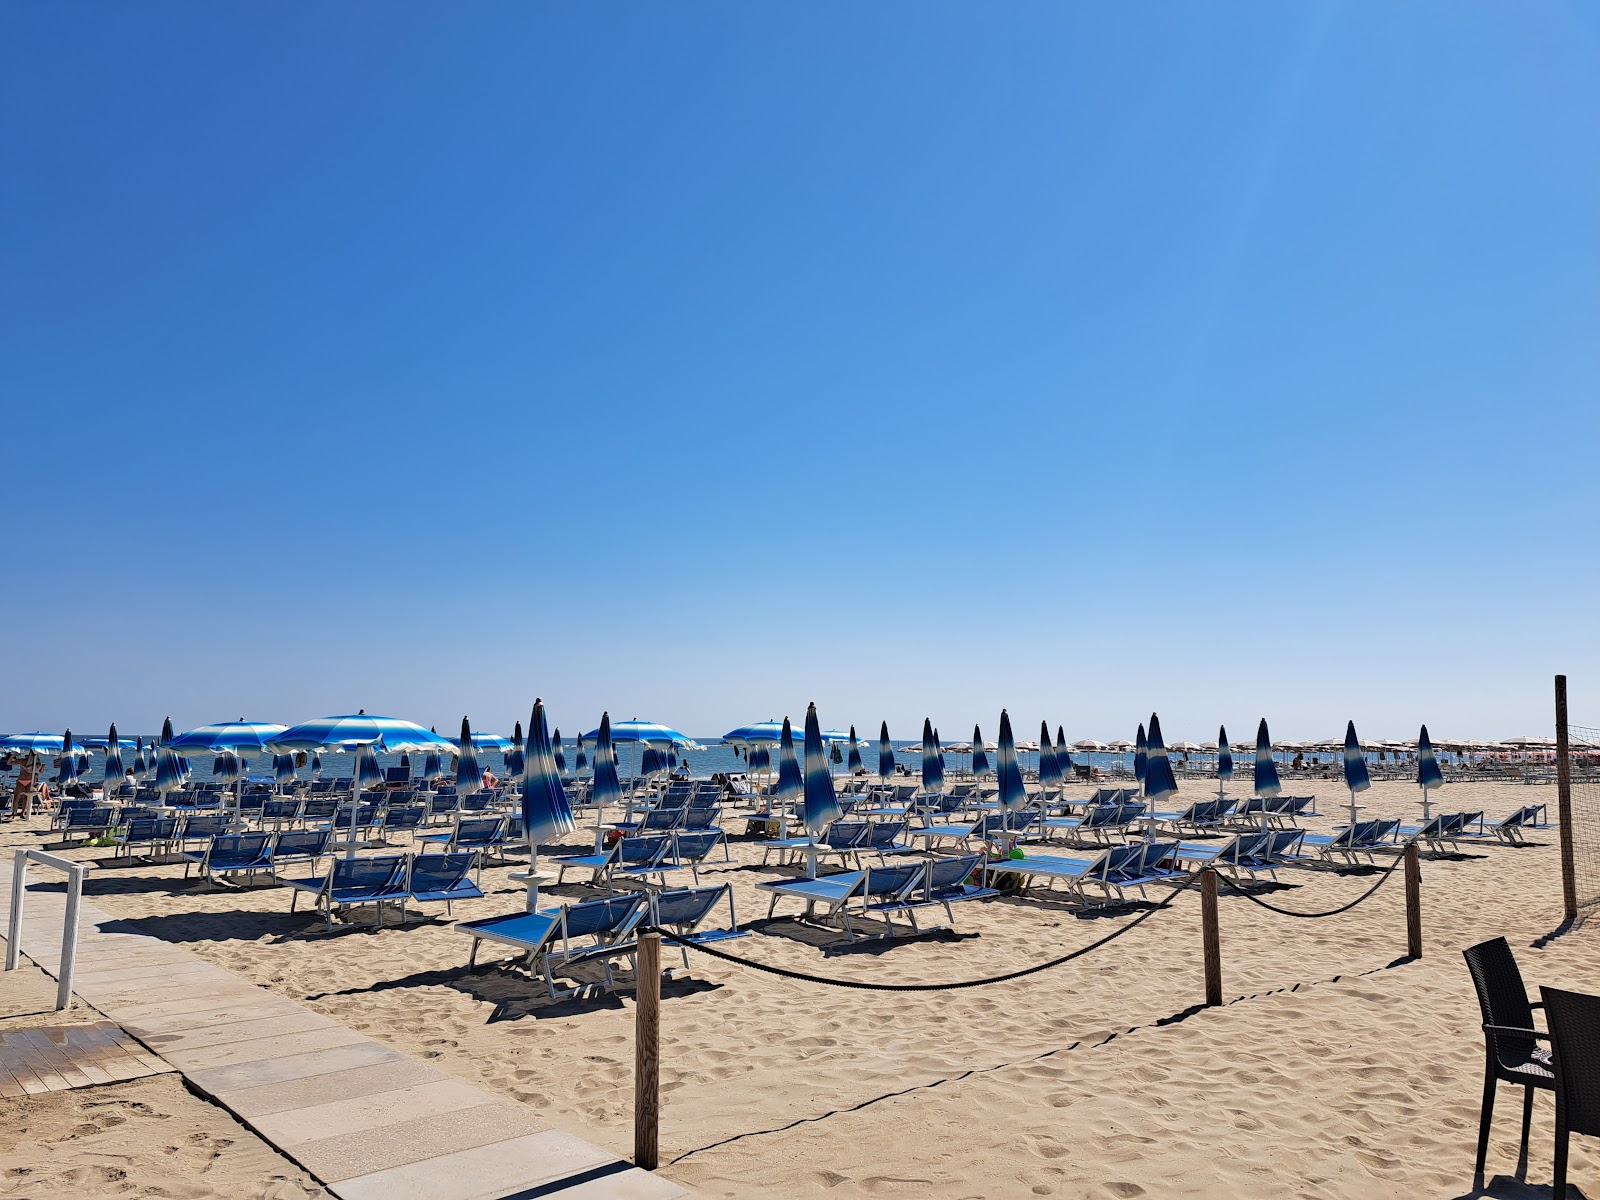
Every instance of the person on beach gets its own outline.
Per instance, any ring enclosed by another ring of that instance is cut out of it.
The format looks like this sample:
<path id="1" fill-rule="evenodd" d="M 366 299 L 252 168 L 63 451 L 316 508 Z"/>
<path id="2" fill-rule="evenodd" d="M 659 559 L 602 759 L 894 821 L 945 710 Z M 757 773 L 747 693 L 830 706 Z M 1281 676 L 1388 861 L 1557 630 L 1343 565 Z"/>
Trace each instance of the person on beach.
<path id="1" fill-rule="evenodd" d="M 483 771 L 482 778 L 482 790 L 495 790 L 499 785 L 499 781 L 490 768 L 485 767 Z"/>
<path id="2" fill-rule="evenodd" d="M 38 797 L 42 809 L 48 809 L 50 801 L 48 785 L 40 780 L 40 761 L 36 756 L 30 755 L 22 760 L 12 798 L 12 819 L 27 819 L 30 815 L 33 800 Z"/>

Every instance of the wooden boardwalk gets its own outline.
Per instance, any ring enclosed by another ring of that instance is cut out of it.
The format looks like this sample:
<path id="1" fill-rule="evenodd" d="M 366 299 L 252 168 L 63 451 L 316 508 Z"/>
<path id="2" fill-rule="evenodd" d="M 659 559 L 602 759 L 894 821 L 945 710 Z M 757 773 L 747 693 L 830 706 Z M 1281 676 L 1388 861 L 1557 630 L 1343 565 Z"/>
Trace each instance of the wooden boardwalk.
<path id="1" fill-rule="evenodd" d="M 175 1070 L 109 1021 L 80 1025 L 59 1025 L 0 1031 L 0 1097 L 14 1097 L 122 1081 Z"/>
<path id="2" fill-rule="evenodd" d="M 176 945 L 146 935 L 111 931 L 112 918 L 85 900 L 82 907 L 74 993 L 171 1064 L 194 1088 L 209 1096 L 345 1200 L 501 1200 L 512 1197 L 666 1200 L 688 1194 L 669 1180 L 642 1170 L 540 1119 L 526 1106 L 463 1082 L 407 1054 L 341 1026 L 329 1018 L 217 968 Z M 49 972 L 57 965 L 65 894 L 59 889 L 30 887 L 23 915 L 22 951 Z M 0 931 L 9 905 L 10 865 L 0 863 Z"/>

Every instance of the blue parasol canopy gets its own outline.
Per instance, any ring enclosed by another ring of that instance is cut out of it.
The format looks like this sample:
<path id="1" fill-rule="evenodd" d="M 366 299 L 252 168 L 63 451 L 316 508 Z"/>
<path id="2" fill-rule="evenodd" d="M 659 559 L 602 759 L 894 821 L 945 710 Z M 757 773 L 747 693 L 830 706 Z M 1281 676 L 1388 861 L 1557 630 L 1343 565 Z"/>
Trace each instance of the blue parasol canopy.
<path id="1" fill-rule="evenodd" d="M 355 750 L 354 777 L 361 788 L 376 787 L 384 781 L 384 774 L 378 762 L 373 743 L 365 742 L 357 745 Z"/>
<path id="2" fill-rule="evenodd" d="M 1426 792 L 1433 788 L 1443 786 L 1445 782 L 1427 731 L 1427 727 L 1422 725 L 1417 745 L 1417 784 Z"/>
<path id="3" fill-rule="evenodd" d="M 1153 801 L 1159 801 L 1177 792 L 1178 788 L 1160 729 L 1158 716 L 1153 713 L 1151 717 L 1148 736 L 1146 774 L 1144 782 L 1146 796 Z"/>
<path id="4" fill-rule="evenodd" d="M 804 738 L 804 780 L 801 819 L 806 828 L 815 836 L 841 815 L 841 808 L 836 795 L 830 766 L 814 703 L 810 703 L 807 710 Z"/>
<path id="5" fill-rule="evenodd" d="M 1055 745 L 1058 767 L 1063 784 L 1069 779 L 1074 765 L 1068 745 L 1065 740 L 1064 727 L 1058 724 L 1057 735 Z"/>
<path id="6" fill-rule="evenodd" d="M 886 721 L 881 723 L 878 753 L 878 773 L 881 779 L 887 780 L 894 774 L 896 763 Z"/>
<path id="7" fill-rule="evenodd" d="M 921 773 L 922 791 L 926 793 L 938 793 L 943 791 L 944 776 L 942 759 L 930 718 L 925 718 L 922 740 Z"/>
<path id="8" fill-rule="evenodd" d="M 999 787 L 998 802 L 1007 811 L 1021 810 L 1027 804 L 1027 797 L 1020 771 L 1012 728 L 1007 710 L 1001 710 L 997 754 L 997 770 Z"/>
<path id="9" fill-rule="evenodd" d="M 212 767 L 212 776 L 226 783 L 236 783 L 244 777 L 248 769 L 249 763 L 248 759 L 229 750 L 224 750 L 214 757 Z"/>
<path id="10" fill-rule="evenodd" d="M 347 747 L 360 744 L 372 744 L 394 753 L 401 750 L 450 752 L 457 749 L 449 740 L 412 722 L 394 718 L 367 715 L 363 710 L 355 714 L 325 717 L 292 726 L 272 739 L 274 745 L 287 749 L 308 750 Z"/>
<path id="11" fill-rule="evenodd" d="M 114 782 L 120 785 L 124 777 L 124 773 L 118 736 L 116 727 L 114 723 L 110 726 L 105 753 L 103 780 L 108 785 Z"/>
<path id="12" fill-rule="evenodd" d="M 863 769 L 860 745 L 858 741 L 855 727 L 851 725 L 849 729 L 849 742 L 846 766 L 849 773 L 853 774 Z"/>
<path id="13" fill-rule="evenodd" d="M 155 777 L 155 788 L 162 794 L 181 789 L 189 773 L 189 767 L 186 759 L 167 746 L 160 746 L 157 751 L 157 763 Z"/>
<path id="14" fill-rule="evenodd" d="M 476 794 L 482 787 L 483 772 L 477 760 L 477 744 L 472 735 L 468 718 L 464 716 L 462 720 L 461 732 L 457 745 L 457 757 L 455 777 L 456 793 L 461 796 Z"/>
<path id="15" fill-rule="evenodd" d="M 1039 751 L 1039 768 L 1038 773 L 1041 789 L 1047 790 L 1061 787 L 1062 776 L 1057 756 L 1052 744 L 1047 722 L 1041 721 Z"/>
<path id="16" fill-rule="evenodd" d="M 771 752 L 769 747 L 762 745 L 749 747 L 746 752 L 747 768 L 749 773 L 765 772 L 771 769 Z"/>
<path id="17" fill-rule="evenodd" d="M 1276 764 L 1272 756 L 1271 740 L 1266 720 L 1261 718 L 1258 728 L 1254 769 L 1254 792 L 1259 797 L 1272 797 L 1281 793 L 1281 785 Z"/>
<path id="18" fill-rule="evenodd" d="M 786 807 L 802 802 L 804 794 L 804 780 L 800 763 L 795 750 L 790 722 L 787 716 L 783 722 L 779 750 L 779 774 L 777 786 L 777 796 L 780 803 Z"/>
<path id="19" fill-rule="evenodd" d="M 278 736 L 286 732 L 286 727 L 280 724 L 241 720 L 216 723 L 197 727 L 171 739 L 170 746 L 180 752 L 231 751 L 241 755 L 259 753 L 276 743 Z"/>
<path id="20" fill-rule="evenodd" d="M 595 737 L 595 750 L 593 762 L 593 783 L 592 798 L 597 807 L 597 814 L 602 812 L 606 804 L 620 804 L 622 799 L 615 754 L 611 741 L 611 727 L 608 711 L 603 716 Z M 580 738 L 579 755 L 581 761 L 583 755 L 582 742 Z"/>
<path id="21" fill-rule="evenodd" d="M 1219 780 L 1226 781 L 1232 778 L 1234 771 L 1234 763 L 1226 732 L 1225 726 L 1219 726 L 1217 775 Z"/>
<path id="22" fill-rule="evenodd" d="M 293 782 L 296 778 L 295 756 L 293 752 L 280 752 L 273 755 L 274 782 L 280 787 L 285 784 Z"/>
<path id="23" fill-rule="evenodd" d="M 580 734 L 577 739 L 575 751 L 574 772 L 580 775 L 589 765 L 589 759 L 586 749 L 584 735 Z"/>
<path id="24" fill-rule="evenodd" d="M 972 770 L 975 776 L 980 776 L 986 773 L 991 769 L 980 728 L 975 724 L 973 735 Z"/>
<path id="25" fill-rule="evenodd" d="M 136 737 L 136 744 L 132 767 L 137 778 L 143 778 L 146 774 L 148 769 L 145 759 L 142 737 Z"/>
<path id="26" fill-rule="evenodd" d="M 75 753 L 72 733 L 69 729 L 63 734 L 61 756 L 57 761 L 58 773 L 53 781 L 59 785 L 64 786 L 72 783 L 78 776 L 78 761 Z"/>
<path id="27" fill-rule="evenodd" d="M 567 762 L 560 732 L 558 728 L 553 731 L 551 740 L 553 760 L 558 774 L 565 775 L 567 768 Z"/>
<path id="28" fill-rule="evenodd" d="M 438 751 L 430 750 L 425 754 L 422 772 L 422 779 L 426 781 L 432 781 L 440 778 L 443 774 L 442 757 Z"/>
<path id="29" fill-rule="evenodd" d="M 1148 743 L 1144 724 L 1139 724 L 1135 746 L 1134 773 L 1136 781 L 1143 787 L 1147 777 L 1148 755 Z"/>
<path id="30" fill-rule="evenodd" d="M 1352 793 L 1368 789 L 1371 785 L 1369 769 L 1352 720 L 1348 721 L 1343 747 L 1343 772 L 1346 785 Z"/>
<path id="31" fill-rule="evenodd" d="M 510 777 L 519 777 L 524 773 L 525 761 L 523 730 L 522 725 L 519 719 L 515 724 L 510 746 L 503 754 L 503 765 Z"/>
<path id="32" fill-rule="evenodd" d="M 575 818 L 563 786 L 547 729 L 546 714 L 541 698 L 536 698 L 531 717 L 521 785 L 521 804 L 524 827 L 531 851 L 536 860 L 538 841 L 569 832 L 575 828 Z"/>

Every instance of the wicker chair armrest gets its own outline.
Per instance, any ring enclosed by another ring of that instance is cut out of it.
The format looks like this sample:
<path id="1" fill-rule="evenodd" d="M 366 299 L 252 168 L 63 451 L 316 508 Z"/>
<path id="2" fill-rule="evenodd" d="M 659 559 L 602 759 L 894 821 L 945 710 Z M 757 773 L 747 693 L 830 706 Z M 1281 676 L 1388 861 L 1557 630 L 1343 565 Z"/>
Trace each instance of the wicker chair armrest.
<path id="1" fill-rule="evenodd" d="M 1486 1032 L 1523 1037 L 1550 1040 L 1550 1034 L 1534 1029 L 1528 1029 L 1517 1027 L 1511 1027 L 1488 1024 L 1481 1026 Z"/>

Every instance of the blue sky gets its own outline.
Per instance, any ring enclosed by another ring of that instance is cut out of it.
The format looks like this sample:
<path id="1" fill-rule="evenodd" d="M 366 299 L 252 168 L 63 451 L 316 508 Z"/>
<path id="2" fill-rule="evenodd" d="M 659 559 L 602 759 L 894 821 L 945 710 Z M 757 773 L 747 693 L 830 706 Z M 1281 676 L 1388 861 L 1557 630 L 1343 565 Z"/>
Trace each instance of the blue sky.
<path id="1" fill-rule="evenodd" d="M 603 707 L 704 734 L 818 703 L 826 723 L 988 730 L 1005 704 L 1023 729 L 1045 717 L 1077 736 L 1120 737 L 1156 708 L 1169 737 L 1202 739 L 1267 715 L 1282 737 L 1334 736 L 1349 717 L 1373 735 L 1498 736 L 1548 728 L 1551 673 L 1571 674 L 1575 719 L 1600 723 L 1595 462 L 1600 384 L 1600 21 L 1593 6 L 1530 3 L 1294 4 L 738 4 L 8 4 L 0 18 L 0 358 L 12 555 L 0 595 L 7 663 L 0 729 L 307 717 L 357 709 L 505 727 L 543 694 L 558 724 L 592 727 Z"/>

